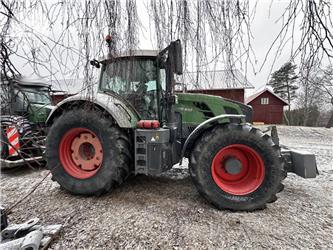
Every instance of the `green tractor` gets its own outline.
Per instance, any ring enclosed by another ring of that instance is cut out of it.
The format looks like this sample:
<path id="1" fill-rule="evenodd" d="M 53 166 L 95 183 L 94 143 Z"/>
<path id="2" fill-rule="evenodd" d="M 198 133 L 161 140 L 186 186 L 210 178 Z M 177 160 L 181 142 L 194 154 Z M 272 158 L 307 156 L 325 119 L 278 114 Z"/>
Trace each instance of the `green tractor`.
<path id="1" fill-rule="evenodd" d="M 293 172 L 305 178 L 314 178 L 318 172 L 314 155 L 282 149 L 279 144 L 277 133 L 274 126 L 270 135 L 251 126 L 252 108 L 246 105 L 219 97 L 200 94 L 175 93 L 175 74 L 182 74 L 182 53 L 180 41 L 176 40 L 162 51 L 135 51 L 117 56 L 110 53 L 108 57 L 99 61 L 95 60 L 90 63 L 101 69 L 98 90 L 92 94 L 85 93 L 68 98 L 59 103 L 49 116 L 47 122 L 50 127 L 46 144 L 46 160 L 54 180 L 71 193 L 81 195 L 100 195 L 111 190 L 125 181 L 128 176 L 142 174 L 152 176 L 157 176 L 170 169 L 184 158 L 189 158 L 189 172 L 199 193 L 219 209 L 244 210 L 249 211 L 264 208 L 266 204 L 276 200 L 276 194 L 283 189 L 282 180 L 287 176 L 287 172 Z"/>
<path id="2" fill-rule="evenodd" d="M 1 80 L 0 89 L 1 103 L 0 122 L 1 134 L 0 147 L 1 159 L 0 157 L 1 168 L 9 168 L 32 163 L 39 163 L 43 161 L 42 155 L 45 149 L 46 128 L 45 123 L 48 116 L 53 107 L 50 95 L 50 85 L 46 84 L 39 80 L 19 77 L 16 77 L 11 79 Z"/>

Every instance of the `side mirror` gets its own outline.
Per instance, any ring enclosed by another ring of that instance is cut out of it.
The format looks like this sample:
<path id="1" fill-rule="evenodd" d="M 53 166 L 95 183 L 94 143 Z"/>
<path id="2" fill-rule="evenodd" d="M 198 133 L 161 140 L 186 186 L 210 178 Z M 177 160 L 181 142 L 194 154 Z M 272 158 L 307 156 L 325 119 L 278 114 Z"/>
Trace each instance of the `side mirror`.
<path id="1" fill-rule="evenodd" d="M 90 61 L 90 64 L 95 67 L 98 68 L 100 68 L 100 65 L 99 61 L 98 61 L 95 59 L 94 59 Z"/>
<path id="2" fill-rule="evenodd" d="M 181 42 L 178 38 L 178 40 L 171 42 L 170 47 L 172 48 L 168 51 L 173 55 L 169 55 L 172 59 L 172 63 L 174 67 L 174 73 L 175 73 L 179 75 L 183 74 L 183 70 L 182 53 L 182 49 Z"/>

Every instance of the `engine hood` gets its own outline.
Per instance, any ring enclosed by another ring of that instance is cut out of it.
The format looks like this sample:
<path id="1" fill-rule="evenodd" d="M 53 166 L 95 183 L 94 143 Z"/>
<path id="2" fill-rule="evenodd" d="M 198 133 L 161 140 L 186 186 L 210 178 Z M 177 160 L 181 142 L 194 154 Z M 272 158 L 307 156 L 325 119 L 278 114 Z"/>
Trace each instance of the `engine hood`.
<path id="1" fill-rule="evenodd" d="M 246 122 L 252 122 L 252 108 L 249 106 L 242 103 L 224 98 L 223 97 L 204 94 L 190 93 L 177 93 L 177 102 L 175 110 L 181 114 L 184 123 L 198 124 L 208 119 L 218 115 L 225 114 L 242 114 L 246 116 Z"/>

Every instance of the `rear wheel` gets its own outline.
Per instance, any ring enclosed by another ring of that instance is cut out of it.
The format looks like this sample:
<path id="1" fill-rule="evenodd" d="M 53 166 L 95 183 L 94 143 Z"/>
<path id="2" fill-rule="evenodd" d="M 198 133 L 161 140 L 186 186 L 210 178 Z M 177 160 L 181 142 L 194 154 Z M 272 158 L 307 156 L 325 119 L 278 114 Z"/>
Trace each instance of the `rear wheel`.
<path id="1" fill-rule="evenodd" d="M 55 180 L 64 188 L 74 194 L 95 195 L 99 195 L 108 191 L 117 184 L 121 184 L 128 176 L 130 172 L 131 156 L 131 146 L 128 138 L 124 132 L 113 124 L 99 112 L 87 112 L 83 110 L 72 110 L 60 116 L 52 126 L 47 138 L 46 149 L 46 159 L 54 180 Z"/>
<path id="2" fill-rule="evenodd" d="M 283 166 L 280 158 L 279 147 L 275 145 L 269 136 L 254 128 L 248 125 L 227 124 L 218 126 L 203 134 L 201 138 L 196 144 L 191 154 L 190 163 L 190 174 L 199 192 L 209 201 L 217 207 L 221 209 L 225 208 L 235 210 L 243 210 L 250 211 L 264 208 L 267 203 L 276 201 L 276 194 L 279 190 L 281 186 Z"/>

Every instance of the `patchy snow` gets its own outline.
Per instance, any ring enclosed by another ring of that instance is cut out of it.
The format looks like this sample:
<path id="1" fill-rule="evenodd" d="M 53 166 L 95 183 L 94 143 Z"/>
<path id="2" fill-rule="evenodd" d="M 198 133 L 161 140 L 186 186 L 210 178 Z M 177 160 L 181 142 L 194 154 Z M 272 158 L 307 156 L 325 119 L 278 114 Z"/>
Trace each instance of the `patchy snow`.
<path id="1" fill-rule="evenodd" d="M 314 179 L 303 179 L 291 173 L 284 182 L 285 190 L 280 194 L 277 202 L 268 205 L 267 209 L 250 213 L 242 212 L 219 211 L 207 203 L 197 192 L 190 179 L 186 165 L 176 167 L 163 175 L 155 178 L 142 176 L 133 177 L 120 187 L 109 194 L 97 198 L 93 197 L 72 196 L 63 190 L 48 177 L 34 193 L 25 201 L 14 209 L 13 213 L 9 216 L 11 222 L 21 222 L 29 218 L 38 217 L 46 224 L 63 223 L 64 227 L 60 236 L 50 247 L 59 249 L 88 248 L 227 248 L 317 248 L 333 249 L 333 191 L 333 129 L 278 126 L 281 143 L 293 148 L 310 151 L 316 154 L 320 175 Z M 43 177 L 47 174 L 46 170 L 19 169 L 14 171 L 6 171 L 1 174 L 1 202 L 6 208 L 14 203 Z"/>

